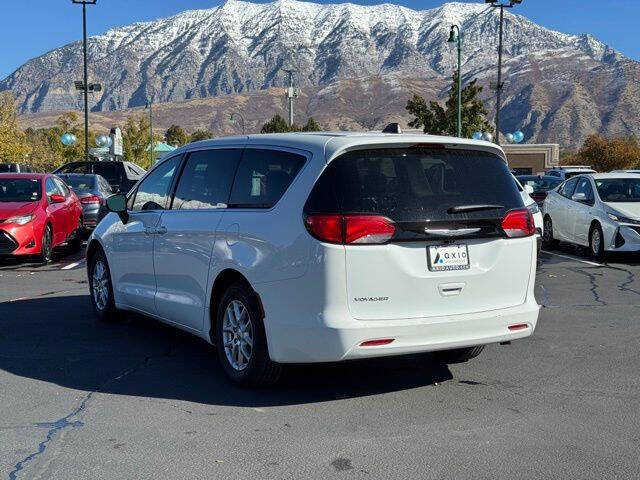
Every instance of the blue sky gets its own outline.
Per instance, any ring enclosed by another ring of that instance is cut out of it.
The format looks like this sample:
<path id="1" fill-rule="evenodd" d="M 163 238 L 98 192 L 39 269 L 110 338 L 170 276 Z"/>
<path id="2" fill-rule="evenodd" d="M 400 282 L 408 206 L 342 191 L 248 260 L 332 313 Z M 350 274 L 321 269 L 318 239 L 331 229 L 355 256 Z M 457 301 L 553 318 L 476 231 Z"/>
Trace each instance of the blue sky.
<path id="1" fill-rule="evenodd" d="M 40 55 L 52 49 L 81 38 L 81 6 L 71 4 L 71 0 L 2 0 L 1 12 L 4 20 L 0 32 L 0 78 L 4 78 L 29 59 Z M 590 33 L 631 58 L 640 60 L 640 41 L 636 30 L 640 12 L 640 0 L 525 0 L 516 10 L 541 25 L 567 33 Z M 88 7 L 89 34 L 97 34 L 114 27 L 171 15 L 188 9 L 208 8 L 221 4 L 220 0 L 98 0 L 97 5 Z M 441 5 L 443 0 L 388 0 L 388 3 L 394 3 L 417 9 L 427 9 Z M 350 0 L 354 3 L 366 5 L 385 3 L 380 0 Z M 315 0 L 320 3 L 340 3 L 337 1 Z M 483 3 L 483 0 L 465 0 L 469 3 Z"/>

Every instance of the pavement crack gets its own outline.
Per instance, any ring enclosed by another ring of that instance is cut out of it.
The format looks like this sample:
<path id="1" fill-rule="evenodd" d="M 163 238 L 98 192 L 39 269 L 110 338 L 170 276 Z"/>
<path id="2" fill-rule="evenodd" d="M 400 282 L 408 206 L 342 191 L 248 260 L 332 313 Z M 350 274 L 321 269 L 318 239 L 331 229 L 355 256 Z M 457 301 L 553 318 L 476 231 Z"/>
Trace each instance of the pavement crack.
<path id="1" fill-rule="evenodd" d="M 111 384 L 147 366 L 150 361 L 155 357 L 162 357 L 169 356 L 172 352 L 172 348 L 168 346 L 168 349 L 160 355 L 153 355 L 144 357 L 144 359 L 136 365 L 109 379 L 97 388 L 84 396 L 78 406 L 67 415 L 53 422 L 42 422 L 33 424 L 37 427 L 48 429 L 45 439 L 39 443 L 38 448 L 34 451 L 15 464 L 13 469 L 9 474 L 9 480 L 17 480 L 19 472 L 30 462 L 44 453 L 50 443 L 58 432 L 70 428 L 78 428 L 85 424 L 79 420 L 72 421 L 73 418 L 79 416 L 86 408 L 93 395 L 102 391 Z"/>
<path id="2" fill-rule="evenodd" d="M 600 298 L 598 291 L 599 287 L 596 280 L 596 275 L 586 271 L 584 271 L 588 269 L 584 267 L 573 267 L 568 269 L 570 270 L 579 273 L 588 277 L 591 286 L 589 290 L 593 296 L 595 302 L 605 307 L 608 304 Z M 601 267 L 594 267 L 597 268 L 603 268 Z"/>
<path id="3" fill-rule="evenodd" d="M 640 295 L 639 291 L 629 288 L 628 289 L 628 285 L 630 285 L 636 281 L 635 277 L 635 273 L 629 270 L 619 267 L 614 267 L 610 265 L 607 265 L 608 268 L 627 274 L 627 280 L 621 284 L 617 285 L 619 291 L 633 293 L 637 295 Z"/>

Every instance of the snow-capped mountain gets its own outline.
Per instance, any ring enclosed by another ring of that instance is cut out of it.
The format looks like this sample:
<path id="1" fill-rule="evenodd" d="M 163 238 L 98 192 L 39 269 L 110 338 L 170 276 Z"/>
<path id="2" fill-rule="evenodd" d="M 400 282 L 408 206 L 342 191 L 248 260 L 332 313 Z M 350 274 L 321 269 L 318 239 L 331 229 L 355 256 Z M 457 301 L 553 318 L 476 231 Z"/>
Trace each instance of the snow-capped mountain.
<path id="1" fill-rule="evenodd" d="M 265 4 L 229 0 L 219 7 L 185 12 L 169 18 L 117 28 L 89 39 L 90 81 L 103 83 L 104 91 L 90 99 L 93 111 L 112 110 L 142 105 L 148 97 L 158 103 L 258 90 L 286 84 L 284 69 L 296 69 L 296 83 L 318 95 L 347 81 L 368 82 L 374 79 L 402 92 L 409 79 L 421 79 L 433 85 L 437 96 L 445 91 L 456 61 L 447 40 L 451 24 L 460 24 L 464 33 L 463 70 L 464 78 L 479 77 L 491 109 L 490 79 L 495 81 L 499 12 L 482 3 L 448 3 L 431 10 L 417 11 L 391 4 L 364 6 L 349 4 L 318 4 L 297 0 L 281 0 Z M 569 35 L 549 30 L 509 11 L 505 13 L 504 55 L 505 88 L 505 127 L 524 128 L 529 137 L 571 143 L 576 136 L 598 131 L 605 133 L 640 133 L 635 103 L 628 95 L 632 83 L 638 79 L 638 65 L 589 35 Z M 0 90 L 10 89 L 17 96 L 22 113 L 73 109 L 82 106 L 72 83 L 82 77 L 82 47 L 78 41 L 31 60 L 0 82 Z"/>

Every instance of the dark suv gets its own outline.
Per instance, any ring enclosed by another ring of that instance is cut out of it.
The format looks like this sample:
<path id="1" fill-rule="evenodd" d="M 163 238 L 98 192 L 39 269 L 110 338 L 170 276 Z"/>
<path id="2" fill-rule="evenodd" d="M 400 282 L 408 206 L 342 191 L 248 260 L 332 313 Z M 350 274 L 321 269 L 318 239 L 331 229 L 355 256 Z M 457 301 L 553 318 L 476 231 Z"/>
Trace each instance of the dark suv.
<path id="1" fill-rule="evenodd" d="M 32 173 L 33 169 L 29 166 L 24 164 L 14 163 L 0 163 L 0 173 Z"/>
<path id="2" fill-rule="evenodd" d="M 58 174 L 94 174 L 102 176 L 109 184 L 115 192 L 128 192 L 133 186 L 147 171 L 132 162 L 104 161 L 79 161 L 68 163 L 56 169 L 53 173 Z"/>

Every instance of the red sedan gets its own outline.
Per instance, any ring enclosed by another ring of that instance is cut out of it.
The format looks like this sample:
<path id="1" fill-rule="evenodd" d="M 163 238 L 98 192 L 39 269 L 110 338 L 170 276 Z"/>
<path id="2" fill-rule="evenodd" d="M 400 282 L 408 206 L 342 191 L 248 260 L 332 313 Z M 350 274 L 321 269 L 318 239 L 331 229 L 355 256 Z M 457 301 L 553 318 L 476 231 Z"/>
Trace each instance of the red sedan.
<path id="1" fill-rule="evenodd" d="M 23 256 L 36 254 L 41 262 L 46 263 L 50 260 L 52 249 L 68 241 L 73 248 L 81 248 L 81 238 L 78 233 L 81 226 L 82 207 L 77 197 L 62 180 L 51 174 L 14 174 L 0 174 L 0 255 Z"/>

